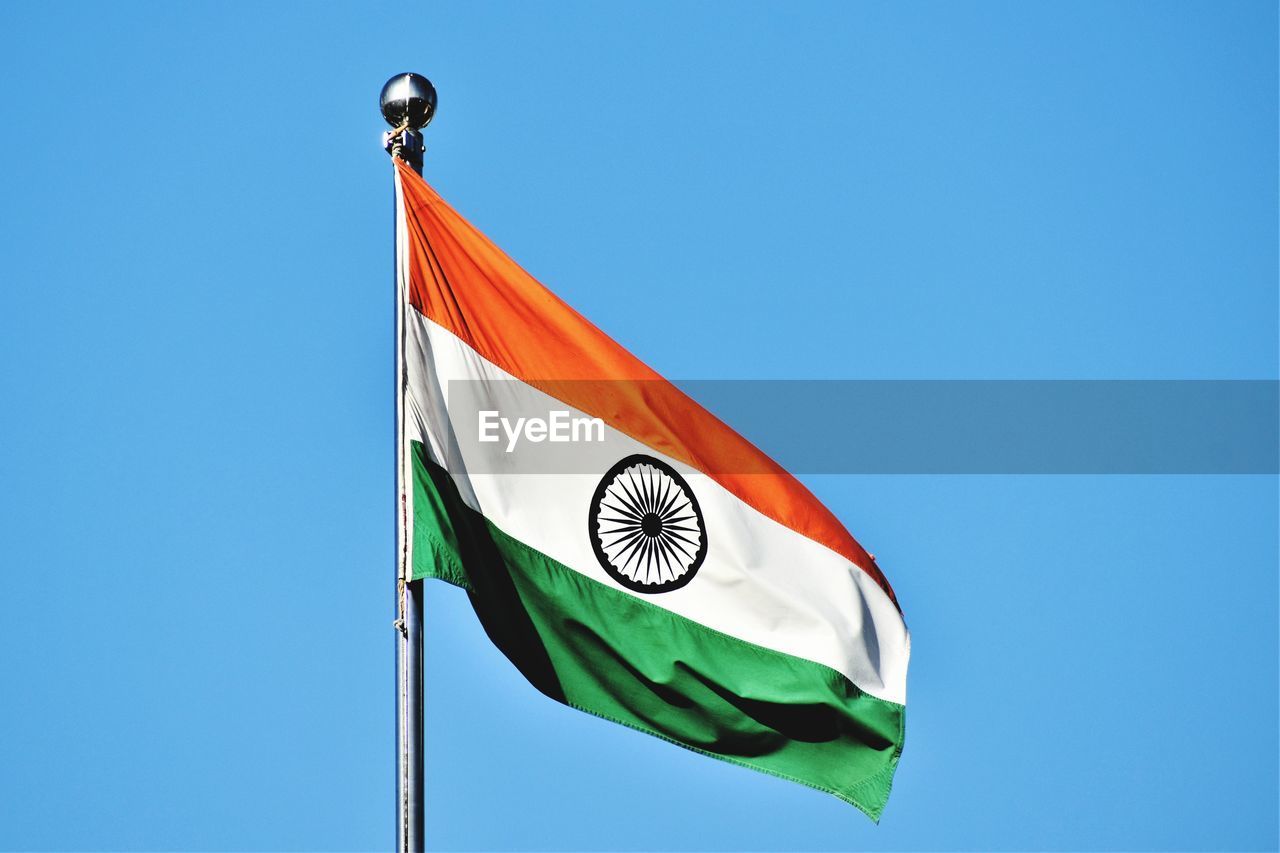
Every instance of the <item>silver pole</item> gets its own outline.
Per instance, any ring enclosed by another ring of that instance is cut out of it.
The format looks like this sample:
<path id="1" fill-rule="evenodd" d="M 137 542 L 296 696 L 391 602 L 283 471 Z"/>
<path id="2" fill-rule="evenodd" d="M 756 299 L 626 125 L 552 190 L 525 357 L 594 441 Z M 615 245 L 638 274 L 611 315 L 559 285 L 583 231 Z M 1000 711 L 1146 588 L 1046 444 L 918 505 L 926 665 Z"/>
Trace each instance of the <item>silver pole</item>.
<path id="1" fill-rule="evenodd" d="M 394 301 L 395 309 L 395 506 L 396 588 L 396 849 L 402 853 L 417 853 L 424 850 L 424 753 L 423 602 L 422 580 L 413 580 L 408 558 L 411 529 L 406 492 L 407 451 L 404 405 L 406 374 L 404 361 L 405 303 L 399 222 L 399 199 L 397 203 Z M 421 176 L 424 150 L 420 131 L 434 116 L 437 95 L 429 81 L 417 74 L 400 74 L 385 83 L 380 96 L 381 112 L 393 130 L 383 135 L 384 148 L 393 156 L 402 160 Z"/>

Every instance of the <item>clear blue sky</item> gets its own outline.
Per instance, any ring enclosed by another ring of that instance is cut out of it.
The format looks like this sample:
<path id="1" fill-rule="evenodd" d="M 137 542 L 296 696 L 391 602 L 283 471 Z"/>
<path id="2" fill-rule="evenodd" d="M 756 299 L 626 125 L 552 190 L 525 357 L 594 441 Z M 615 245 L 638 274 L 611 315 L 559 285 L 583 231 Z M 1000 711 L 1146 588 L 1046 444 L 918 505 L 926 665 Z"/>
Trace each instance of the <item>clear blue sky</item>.
<path id="1" fill-rule="evenodd" d="M 3 3 L 0 7 L 0 259 L 0 849 L 381 849 L 392 843 L 391 170 L 379 146 L 378 88 L 391 73 L 413 68 L 435 80 L 442 105 L 428 136 L 427 178 L 526 267 L 660 371 L 687 378 L 1277 378 L 1277 12 L 1272 2 L 758 4 Z M 1268 476 L 810 476 L 805 479 L 879 558 L 902 599 L 914 640 L 906 754 L 882 825 L 817 792 L 697 756 L 561 707 L 535 693 L 484 639 L 461 592 L 437 584 L 428 594 L 428 811 L 434 849 L 1274 849 L 1277 844 L 1277 480 Z"/>

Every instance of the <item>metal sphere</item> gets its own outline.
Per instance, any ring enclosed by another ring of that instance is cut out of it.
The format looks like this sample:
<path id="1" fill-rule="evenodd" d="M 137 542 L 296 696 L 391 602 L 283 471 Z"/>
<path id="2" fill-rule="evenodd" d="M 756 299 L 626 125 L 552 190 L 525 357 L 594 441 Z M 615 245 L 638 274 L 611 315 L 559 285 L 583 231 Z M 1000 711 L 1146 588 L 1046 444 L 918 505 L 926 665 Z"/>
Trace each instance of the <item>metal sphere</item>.
<path id="1" fill-rule="evenodd" d="M 407 118 L 410 129 L 420 129 L 429 124 L 435 113 L 437 102 L 437 94 L 435 88 L 427 78 L 415 73 L 403 73 L 390 78 L 381 90 L 380 99 L 380 106 L 383 117 L 391 127 L 399 127 Z"/>

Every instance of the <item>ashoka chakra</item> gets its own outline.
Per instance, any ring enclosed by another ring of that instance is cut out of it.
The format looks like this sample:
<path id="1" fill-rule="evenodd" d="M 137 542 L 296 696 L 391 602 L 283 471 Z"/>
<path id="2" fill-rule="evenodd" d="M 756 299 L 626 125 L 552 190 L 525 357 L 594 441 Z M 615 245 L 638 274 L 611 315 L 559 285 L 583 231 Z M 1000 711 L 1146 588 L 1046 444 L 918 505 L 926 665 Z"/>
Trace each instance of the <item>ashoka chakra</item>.
<path id="1" fill-rule="evenodd" d="M 706 556 L 707 540 L 703 516 L 693 492 L 681 475 L 665 462 L 646 455 L 633 455 L 618 462 L 604 475 L 593 496 L 589 517 L 589 533 L 594 552 L 605 571 L 622 586 L 639 593 L 660 593 L 680 588 L 691 581 Z"/>

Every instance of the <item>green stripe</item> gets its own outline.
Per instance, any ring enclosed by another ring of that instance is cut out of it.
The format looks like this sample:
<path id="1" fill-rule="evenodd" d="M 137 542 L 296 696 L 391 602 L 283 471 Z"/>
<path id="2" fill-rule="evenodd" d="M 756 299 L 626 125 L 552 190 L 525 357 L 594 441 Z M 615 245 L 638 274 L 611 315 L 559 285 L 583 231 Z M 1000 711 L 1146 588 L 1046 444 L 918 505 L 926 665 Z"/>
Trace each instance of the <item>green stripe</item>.
<path id="1" fill-rule="evenodd" d="M 414 443 L 414 577 L 435 577 L 467 589 L 479 620 L 492 640 L 538 690 L 560 702 L 714 757 L 817 788 L 849 802 L 877 821 L 883 810 L 903 745 L 904 707 L 863 693 L 841 674 L 823 665 L 763 648 L 723 634 L 570 569 L 508 535 L 463 503 L 451 478 Z"/>

